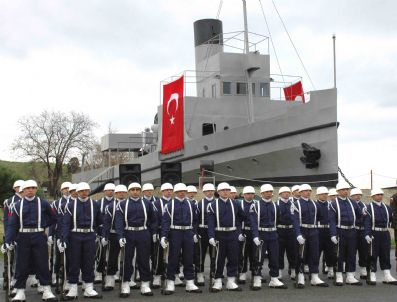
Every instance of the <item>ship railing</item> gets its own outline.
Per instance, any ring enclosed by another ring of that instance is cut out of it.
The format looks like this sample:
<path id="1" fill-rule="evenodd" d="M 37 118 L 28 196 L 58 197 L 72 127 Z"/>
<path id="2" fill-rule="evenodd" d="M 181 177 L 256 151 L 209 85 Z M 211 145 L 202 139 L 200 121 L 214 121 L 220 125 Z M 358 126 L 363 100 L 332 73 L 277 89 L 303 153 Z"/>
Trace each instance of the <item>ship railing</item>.
<path id="1" fill-rule="evenodd" d="M 292 85 L 300 81 L 302 82 L 302 76 L 288 75 L 274 74 L 270 74 L 270 99 L 276 101 L 286 101 L 285 95 L 284 92 L 284 88 Z M 305 92 L 305 99 L 307 103 L 309 96 L 309 92 Z"/>

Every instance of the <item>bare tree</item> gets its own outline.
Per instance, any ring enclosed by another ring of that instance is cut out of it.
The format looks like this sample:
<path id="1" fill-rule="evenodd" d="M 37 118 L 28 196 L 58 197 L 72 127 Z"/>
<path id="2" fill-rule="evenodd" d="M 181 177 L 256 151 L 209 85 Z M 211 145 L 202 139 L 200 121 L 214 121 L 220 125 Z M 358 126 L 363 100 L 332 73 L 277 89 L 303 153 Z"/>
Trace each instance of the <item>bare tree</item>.
<path id="1" fill-rule="evenodd" d="M 93 130 L 97 125 L 86 115 L 81 113 L 71 112 L 69 113 L 44 111 L 36 116 L 26 116 L 17 121 L 20 128 L 20 136 L 13 142 L 12 149 L 15 151 L 19 151 L 22 155 L 30 158 L 35 161 L 43 162 L 46 165 L 49 184 L 49 192 L 51 196 L 55 196 L 59 180 L 62 174 L 63 166 L 66 161 L 77 154 L 86 152 L 91 149 L 95 140 Z"/>

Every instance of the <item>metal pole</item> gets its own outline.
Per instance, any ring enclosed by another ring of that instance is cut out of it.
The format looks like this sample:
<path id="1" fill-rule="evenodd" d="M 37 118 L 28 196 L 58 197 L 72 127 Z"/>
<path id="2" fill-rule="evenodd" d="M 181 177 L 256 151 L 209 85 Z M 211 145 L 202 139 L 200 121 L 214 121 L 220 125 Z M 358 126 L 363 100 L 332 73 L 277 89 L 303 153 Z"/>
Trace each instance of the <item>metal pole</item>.
<path id="1" fill-rule="evenodd" d="M 246 5 L 246 0 L 241 0 L 243 1 L 243 5 L 244 23 L 244 35 L 245 49 L 245 53 L 249 53 L 249 49 L 248 32 L 247 14 Z"/>
<path id="2" fill-rule="evenodd" d="M 370 174 L 370 176 L 371 190 L 373 189 L 373 172 L 371 169 Z"/>
<path id="3" fill-rule="evenodd" d="M 336 88 L 336 46 L 335 48 L 336 41 L 336 37 L 334 33 L 332 37 L 333 41 L 333 61 L 334 77 L 334 88 Z"/>

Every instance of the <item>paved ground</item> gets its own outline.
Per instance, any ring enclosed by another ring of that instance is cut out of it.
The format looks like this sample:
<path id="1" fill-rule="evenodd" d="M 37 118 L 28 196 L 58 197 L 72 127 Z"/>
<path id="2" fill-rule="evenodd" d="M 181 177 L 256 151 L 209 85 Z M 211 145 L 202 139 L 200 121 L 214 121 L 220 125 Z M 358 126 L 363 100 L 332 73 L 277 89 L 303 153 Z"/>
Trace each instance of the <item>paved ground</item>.
<path id="1" fill-rule="evenodd" d="M 323 288 L 311 287 L 308 283 L 305 289 L 295 289 L 291 280 L 285 280 L 289 288 L 285 290 L 275 289 L 269 289 L 266 284 L 263 284 L 263 289 L 259 291 L 250 291 L 248 284 L 243 286 L 243 292 L 229 292 L 225 291 L 215 294 L 209 292 L 207 286 L 202 288 L 203 294 L 186 294 L 184 288 L 177 288 L 176 293 L 170 296 L 162 296 L 159 290 L 154 290 L 154 297 L 145 297 L 141 296 L 139 290 L 132 290 L 130 298 L 136 301 L 152 301 L 175 302 L 186 302 L 187 298 L 191 302 L 197 302 L 205 300 L 209 301 L 232 302 L 241 300 L 253 302 L 274 301 L 281 302 L 285 301 L 292 302 L 298 302 L 302 301 L 306 302 L 317 301 L 315 302 L 355 301 L 364 302 L 371 301 L 384 302 L 397 300 L 397 286 L 387 285 L 381 283 L 382 277 L 382 273 L 377 272 L 378 284 L 375 286 L 368 286 L 365 284 L 362 286 L 350 286 L 336 287 L 332 285 L 332 281 L 327 280 L 331 287 Z M 122 299 L 118 297 L 118 287 L 115 292 L 105 292 L 103 300 L 110 301 L 126 301 L 126 299 Z M 27 294 L 27 302 L 41 301 L 41 295 L 37 295 L 36 290 L 28 287 Z M 5 295 L 2 290 L 0 296 L 0 301 L 5 301 Z M 395 262 L 393 261 L 392 275 L 396 276 L 395 267 Z M 395 259 L 393 250 L 391 259 Z M 80 299 L 83 299 L 81 291 L 80 292 Z M 327 279 L 320 274 L 320 278 Z M 101 287 L 97 286 L 98 290 Z M 3 266 L 1 261 L 1 268 Z"/>

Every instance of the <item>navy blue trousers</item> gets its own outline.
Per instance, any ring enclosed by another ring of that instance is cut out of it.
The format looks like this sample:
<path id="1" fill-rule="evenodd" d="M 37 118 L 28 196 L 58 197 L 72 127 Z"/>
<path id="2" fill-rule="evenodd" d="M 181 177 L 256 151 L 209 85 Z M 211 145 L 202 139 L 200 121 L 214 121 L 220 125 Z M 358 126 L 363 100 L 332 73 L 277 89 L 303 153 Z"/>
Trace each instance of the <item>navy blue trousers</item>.
<path id="1" fill-rule="evenodd" d="M 309 229 L 301 228 L 302 236 L 306 239 L 305 244 L 305 249 L 304 262 L 306 262 L 309 267 L 309 273 L 319 274 L 319 234 L 317 229 Z M 296 273 L 299 274 L 299 269 L 301 265 L 301 258 L 297 256 L 296 267 Z M 295 237 L 295 242 L 297 251 L 298 251 L 299 245 Z"/>
<path id="2" fill-rule="evenodd" d="M 193 238 L 194 234 L 192 230 L 175 230 L 171 229 L 169 233 L 169 251 L 167 271 L 167 280 L 175 280 L 175 275 L 179 269 L 181 252 L 182 250 L 182 258 L 183 270 L 184 276 L 186 280 L 194 280 L 194 267 L 193 263 L 194 247 L 194 243 Z"/>
<path id="3" fill-rule="evenodd" d="M 49 254 L 48 256 L 47 236 L 43 231 L 38 233 L 19 233 L 17 241 L 18 250 L 16 254 L 16 279 L 15 288 L 22 289 L 26 287 L 26 281 L 29 275 L 32 271 L 32 266 L 41 285 L 45 286 L 47 285 L 51 285 L 51 277 L 48 260 Z"/>
<path id="4" fill-rule="evenodd" d="M 239 247 L 238 234 L 236 230 L 231 232 L 216 232 L 215 239 L 219 241 L 219 249 L 217 257 L 216 267 L 215 278 L 223 278 L 223 272 L 226 260 L 227 258 L 226 270 L 227 268 L 227 277 L 236 277 L 238 272 L 238 265 Z"/>
<path id="5" fill-rule="evenodd" d="M 109 251 L 108 264 L 107 275 L 114 275 L 117 273 L 118 269 L 118 258 L 120 250 L 120 247 L 118 238 L 117 234 L 113 233 L 110 233 L 108 240 L 109 248 L 108 246 Z"/>
<path id="6" fill-rule="evenodd" d="M 364 231 L 362 230 L 358 230 L 357 233 L 357 241 L 358 261 L 360 267 L 366 267 L 367 265 L 368 250 L 368 246 L 367 242 L 365 238 Z"/>
<path id="7" fill-rule="evenodd" d="M 296 263 L 296 256 L 297 252 L 296 247 L 297 247 L 295 241 L 296 241 L 295 234 L 293 229 L 278 229 L 279 254 L 278 259 L 278 263 L 279 269 L 283 269 L 285 268 L 284 261 L 285 254 L 287 255 L 288 265 L 289 263 L 289 268 L 294 269 L 295 269 Z"/>
<path id="8" fill-rule="evenodd" d="M 373 234 L 372 250 L 374 262 L 375 262 L 373 266 L 371 266 L 375 269 L 374 271 L 376 272 L 378 257 L 381 270 L 390 270 L 391 268 L 390 257 L 390 253 L 391 243 L 390 234 L 387 230 L 387 232 L 374 231 Z"/>
<path id="9" fill-rule="evenodd" d="M 69 266 L 69 271 L 68 280 L 70 284 L 78 284 L 80 269 L 82 273 L 82 280 L 86 283 L 94 283 L 94 266 L 95 262 L 96 242 L 95 244 L 96 234 L 94 233 L 77 233 L 71 232 L 69 236 L 68 244 L 67 249 L 69 250 L 68 254 Z"/>
<path id="10" fill-rule="evenodd" d="M 332 267 L 336 264 L 336 260 L 334 252 L 334 243 L 331 241 L 330 236 L 329 228 L 324 228 L 326 229 L 319 229 L 319 254 L 321 255 L 322 252 L 327 267 Z"/>
<path id="11" fill-rule="evenodd" d="M 149 230 L 144 230 L 140 231 L 125 231 L 126 244 L 125 249 L 124 269 L 124 273 L 123 282 L 129 282 L 133 273 L 134 268 L 133 265 L 133 261 L 136 249 L 136 264 L 138 267 L 140 277 L 142 282 L 147 282 L 151 280 L 150 261 L 150 255 L 152 239 Z"/>
<path id="12" fill-rule="evenodd" d="M 198 234 L 201 238 L 201 259 L 200 257 L 200 253 L 195 253 L 195 268 L 196 272 L 204 272 L 205 260 L 208 250 L 210 254 L 213 247 L 209 244 L 208 229 L 204 228 L 199 228 L 198 230 Z"/>
<path id="13" fill-rule="evenodd" d="M 263 240 L 262 251 L 261 256 L 262 254 L 261 260 L 260 258 L 261 267 L 262 269 L 266 253 L 267 251 L 268 259 L 269 275 L 272 277 L 277 277 L 279 274 L 279 267 L 278 263 L 279 251 L 279 244 L 277 236 L 278 235 L 274 236 L 271 231 L 271 233 L 265 232 L 259 232 L 260 240 Z M 262 276 L 261 271 L 258 274 L 258 276 Z M 273 232 L 277 234 L 277 231 Z"/>
<path id="14" fill-rule="evenodd" d="M 253 269 L 254 255 L 255 245 L 253 242 L 252 232 L 249 230 L 243 230 L 243 234 L 247 237 L 246 238 L 245 242 L 239 242 L 240 247 L 239 264 L 239 268 L 241 269 L 240 273 L 246 273 L 248 269 L 248 262 L 249 262 L 251 272 Z M 245 253 L 243 258 L 241 257 L 243 252 Z M 244 247 L 244 251 L 243 251 L 243 247 Z M 242 264 L 241 262 L 242 259 Z"/>
<path id="15" fill-rule="evenodd" d="M 357 234 L 355 229 L 346 230 L 342 229 L 337 229 L 339 237 L 339 255 L 338 259 L 337 268 L 338 272 L 343 272 L 343 265 L 345 262 L 345 272 L 355 272 L 356 268 L 356 262 L 357 240 Z"/>

